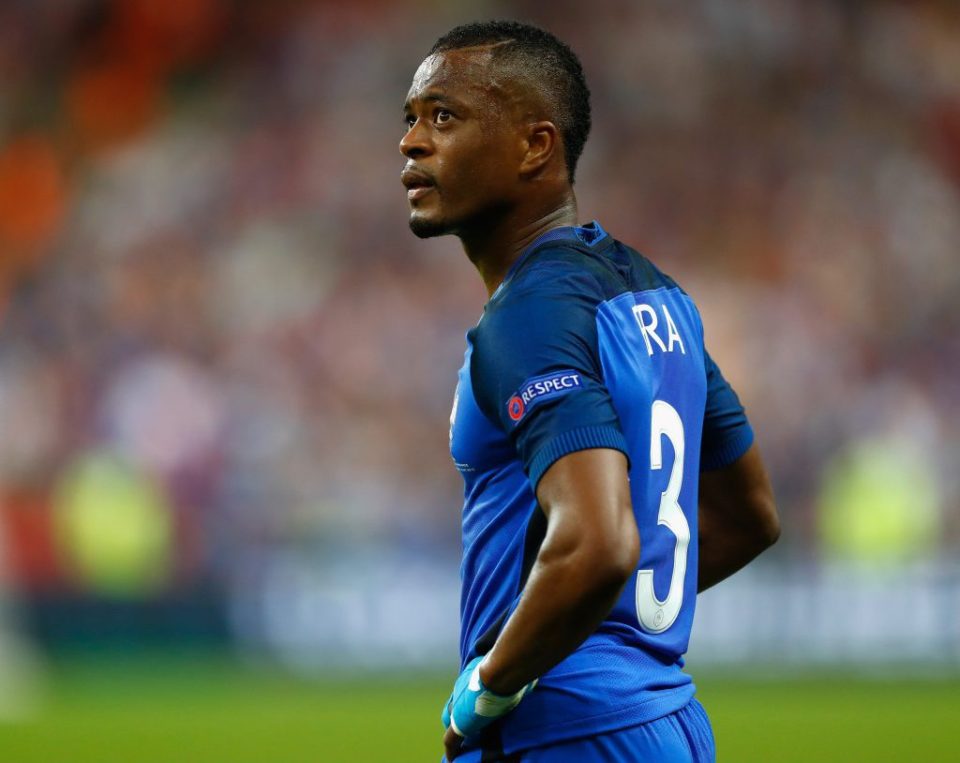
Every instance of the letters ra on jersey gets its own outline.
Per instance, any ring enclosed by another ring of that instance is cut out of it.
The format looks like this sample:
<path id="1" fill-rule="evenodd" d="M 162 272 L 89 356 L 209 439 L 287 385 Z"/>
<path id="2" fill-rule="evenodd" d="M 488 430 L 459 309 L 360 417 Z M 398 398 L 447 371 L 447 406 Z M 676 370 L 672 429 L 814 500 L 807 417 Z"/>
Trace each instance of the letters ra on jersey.
<path id="1" fill-rule="evenodd" d="M 632 311 L 637 322 L 649 356 L 654 355 L 654 344 L 662 352 L 674 352 L 678 347 L 681 353 L 686 354 L 686 350 L 682 339 L 666 303 L 660 303 L 663 317 L 663 327 L 659 330 L 666 333 L 666 342 L 662 339 L 658 330 L 658 321 L 657 312 L 653 306 L 643 303 L 633 306 Z"/>

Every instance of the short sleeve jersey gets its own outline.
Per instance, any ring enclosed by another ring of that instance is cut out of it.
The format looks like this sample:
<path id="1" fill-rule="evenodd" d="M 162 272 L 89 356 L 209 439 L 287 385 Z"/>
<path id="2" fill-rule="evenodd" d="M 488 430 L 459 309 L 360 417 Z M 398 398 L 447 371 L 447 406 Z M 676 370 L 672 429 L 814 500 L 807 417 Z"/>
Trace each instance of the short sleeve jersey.
<path id="1" fill-rule="evenodd" d="M 693 620 L 697 581 L 697 500 L 699 471 L 727 466 L 747 451 L 754 437 L 739 400 L 705 350 L 700 315 L 689 296 L 640 254 L 612 238 L 595 222 L 587 226 L 558 228 L 538 238 L 518 259 L 470 332 L 451 417 L 451 452 L 464 481 L 460 657 L 463 664 L 489 650 L 515 606 L 544 537 L 547 521 L 536 499 L 536 484 L 554 462 L 573 451 L 612 447 L 628 458 L 631 498 L 641 540 L 640 563 L 608 617 L 580 647 L 541 678 L 536 688 L 514 711 L 493 725 L 477 744 L 508 754 L 532 746 L 613 730 L 653 720 L 684 706 L 695 693 L 690 677 L 681 670 Z"/>

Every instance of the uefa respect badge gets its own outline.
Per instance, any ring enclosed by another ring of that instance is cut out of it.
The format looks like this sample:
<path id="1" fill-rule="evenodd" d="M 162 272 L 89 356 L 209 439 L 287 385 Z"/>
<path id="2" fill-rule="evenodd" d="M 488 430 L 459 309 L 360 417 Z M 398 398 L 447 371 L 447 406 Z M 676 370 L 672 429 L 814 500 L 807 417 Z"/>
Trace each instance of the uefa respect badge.
<path id="1" fill-rule="evenodd" d="M 524 382 L 520 387 L 507 401 L 507 412 L 510 419 L 515 425 L 520 423 L 528 411 L 537 404 L 545 400 L 549 400 L 576 390 L 582 388 L 583 384 L 581 374 L 571 369 L 567 369 L 533 377 Z"/>

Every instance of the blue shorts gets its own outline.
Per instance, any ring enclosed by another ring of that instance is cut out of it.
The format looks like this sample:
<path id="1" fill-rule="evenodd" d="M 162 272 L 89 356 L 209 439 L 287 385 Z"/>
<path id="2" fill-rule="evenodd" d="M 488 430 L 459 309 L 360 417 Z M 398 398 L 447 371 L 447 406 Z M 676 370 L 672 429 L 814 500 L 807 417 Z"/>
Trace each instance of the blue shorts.
<path id="1" fill-rule="evenodd" d="M 703 706 L 694 698 L 687 705 L 675 712 L 654 721 L 616 731 L 531 749 L 501 758 L 504 763 L 714 763 L 716 758 L 714 736 Z M 471 750 L 456 758 L 455 763 L 480 763 L 482 755 L 481 750 Z M 492 759 L 488 754 L 483 759 L 484 763 Z"/>

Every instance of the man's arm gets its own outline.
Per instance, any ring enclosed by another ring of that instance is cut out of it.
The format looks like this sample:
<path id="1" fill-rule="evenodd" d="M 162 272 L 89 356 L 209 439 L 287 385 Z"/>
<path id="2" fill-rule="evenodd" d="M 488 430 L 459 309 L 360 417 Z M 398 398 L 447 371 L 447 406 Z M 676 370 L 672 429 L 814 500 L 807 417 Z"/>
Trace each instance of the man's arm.
<path id="1" fill-rule="evenodd" d="M 517 607 L 479 669 L 482 682 L 491 690 L 501 694 L 511 694 L 541 676 L 575 650 L 606 618 L 638 563 L 640 541 L 630 498 L 626 456 L 613 449 L 592 449 L 573 452 L 557 460 L 544 474 L 537 486 L 537 498 L 547 518 L 547 532 Z"/>
<path id="2" fill-rule="evenodd" d="M 738 459 L 726 467 L 701 473 L 699 492 L 699 559 L 698 592 L 705 590 L 739 570 L 776 541 L 780 534 L 780 524 L 769 479 L 757 446 L 754 444 Z"/>
<path id="3" fill-rule="evenodd" d="M 615 604 L 627 580 L 634 573 L 638 561 L 640 541 L 630 498 L 627 458 L 620 451 L 604 448 L 577 451 L 562 457 L 549 467 L 537 484 L 537 499 L 547 518 L 547 530 L 518 605 L 501 632 L 494 646 L 480 664 L 479 677 L 483 688 L 502 696 L 515 694 L 568 656 L 598 627 Z M 450 724 L 443 739 L 448 762 L 457 758 L 463 740 Z"/>

